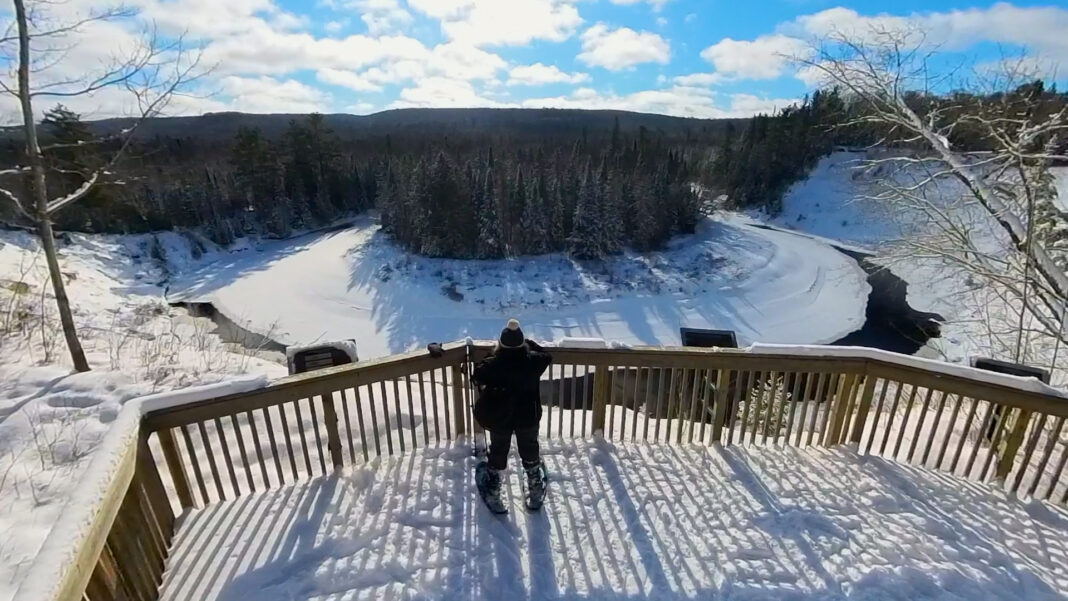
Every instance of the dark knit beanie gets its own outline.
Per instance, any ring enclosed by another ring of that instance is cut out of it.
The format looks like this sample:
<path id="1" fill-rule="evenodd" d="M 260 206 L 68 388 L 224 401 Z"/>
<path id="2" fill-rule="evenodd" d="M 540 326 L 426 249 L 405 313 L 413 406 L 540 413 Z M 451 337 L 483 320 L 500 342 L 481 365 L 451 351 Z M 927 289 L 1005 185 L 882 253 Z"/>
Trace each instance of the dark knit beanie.
<path id="1" fill-rule="evenodd" d="M 519 322 L 515 319 L 510 319 L 505 327 L 500 334 L 499 341 L 500 346 L 506 348 L 520 348 L 525 342 L 525 336 L 520 327 Z"/>

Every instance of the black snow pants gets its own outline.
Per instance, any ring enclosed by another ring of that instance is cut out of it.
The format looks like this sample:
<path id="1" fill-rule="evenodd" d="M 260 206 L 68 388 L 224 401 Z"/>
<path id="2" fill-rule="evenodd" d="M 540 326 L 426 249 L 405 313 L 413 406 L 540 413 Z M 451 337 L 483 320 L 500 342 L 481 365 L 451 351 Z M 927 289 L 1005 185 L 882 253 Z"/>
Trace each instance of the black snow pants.
<path id="1" fill-rule="evenodd" d="M 490 431 L 490 445 L 488 455 L 488 462 L 490 467 L 497 470 L 504 470 L 507 466 L 507 460 L 513 434 L 515 435 L 518 451 L 523 463 L 524 467 L 530 467 L 540 463 L 540 452 L 538 440 L 538 425 L 526 428 L 515 428 L 507 426 Z"/>

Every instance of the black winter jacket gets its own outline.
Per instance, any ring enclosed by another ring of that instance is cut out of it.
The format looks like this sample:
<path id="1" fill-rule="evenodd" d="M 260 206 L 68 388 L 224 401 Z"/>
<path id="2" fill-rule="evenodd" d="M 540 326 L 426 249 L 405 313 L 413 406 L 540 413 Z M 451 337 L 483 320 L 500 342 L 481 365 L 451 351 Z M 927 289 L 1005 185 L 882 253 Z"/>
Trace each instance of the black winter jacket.
<path id="1" fill-rule="evenodd" d="M 475 368 L 473 375 L 475 381 L 484 385 L 501 387 L 506 391 L 505 398 L 513 404 L 509 426 L 514 429 L 532 427 L 538 425 L 542 412 L 540 400 L 540 377 L 552 362 L 551 356 L 535 342 L 528 340 L 526 345 L 530 348 L 498 348 Z"/>

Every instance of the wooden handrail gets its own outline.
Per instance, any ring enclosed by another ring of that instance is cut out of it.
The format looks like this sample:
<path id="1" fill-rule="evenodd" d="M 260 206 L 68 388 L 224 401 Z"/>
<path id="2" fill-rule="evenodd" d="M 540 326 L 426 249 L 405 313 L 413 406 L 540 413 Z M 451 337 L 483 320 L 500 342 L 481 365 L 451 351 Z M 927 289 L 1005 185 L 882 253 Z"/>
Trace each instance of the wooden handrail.
<path id="1" fill-rule="evenodd" d="M 555 362 L 543 381 L 544 436 L 585 436 L 597 433 L 621 440 L 711 444 L 858 444 L 858 451 L 928 466 L 982 481 L 996 480 L 1012 490 L 1065 503 L 1052 495 L 1064 486 L 1068 447 L 1059 439 L 1068 419 L 1068 398 L 1034 383 L 990 376 L 958 366 L 946 367 L 874 351 L 838 349 L 823 354 L 714 349 L 641 347 L 637 348 L 549 348 Z M 108 575 L 121 570 L 136 598 L 154 600 L 175 521 L 171 506 L 188 508 L 327 473 L 381 455 L 394 454 L 478 431 L 470 412 L 473 395 L 471 367 L 491 350 L 492 343 L 448 343 L 439 357 L 417 352 L 280 379 L 265 388 L 147 412 L 141 417 L 139 437 L 121 458 L 89 535 L 77 551 L 54 600 L 109 599 L 115 591 Z M 139 534 L 115 530 L 132 521 L 139 524 Z M 137 558 L 123 549 L 150 550 L 149 557 Z M 416 402 L 423 413 L 416 425 Z M 160 474 L 169 475 L 166 488 Z"/>

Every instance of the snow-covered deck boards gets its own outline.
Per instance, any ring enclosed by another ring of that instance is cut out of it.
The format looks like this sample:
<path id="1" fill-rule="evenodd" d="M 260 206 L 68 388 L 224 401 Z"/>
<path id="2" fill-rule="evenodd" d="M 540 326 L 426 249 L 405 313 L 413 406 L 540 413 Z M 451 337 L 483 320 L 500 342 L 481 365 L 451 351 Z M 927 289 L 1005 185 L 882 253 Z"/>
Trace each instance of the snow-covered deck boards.
<path id="1" fill-rule="evenodd" d="M 553 482 L 544 512 L 529 515 L 521 508 L 519 477 L 511 472 L 512 513 L 504 517 L 490 516 L 475 495 L 472 473 L 475 460 L 466 446 L 431 448 L 302 485 L 251 495 L 196 511 L 179 528 L 163 589 L 163 600 L 418 599 L 692 599 L 696 598 L 885 599 L 1061 599 L 1068 595 L 1068 514 L 1049 505 L 1009 499 L 994 489 L 933 472 L 855 454 L 848 449 L 706 448 L 607 443 L 602 441 L 551 441 L 543 450 Z"/>

